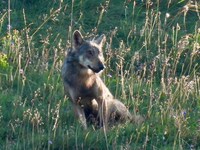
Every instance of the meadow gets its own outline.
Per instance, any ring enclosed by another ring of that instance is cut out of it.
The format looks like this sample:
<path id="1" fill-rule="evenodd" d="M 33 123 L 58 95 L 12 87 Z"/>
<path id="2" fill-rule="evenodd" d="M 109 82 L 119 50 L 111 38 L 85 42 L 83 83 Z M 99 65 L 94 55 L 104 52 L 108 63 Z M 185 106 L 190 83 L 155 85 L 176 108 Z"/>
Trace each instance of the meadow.
<path id="1" fill-rule="evenodd" d="M 200 4 L 198 0 L 142 0 L 101 0 L 97 1 L 87 0 L 36 0 L 1 0 L 0 5 L 0 150 L 14 150 L 31 149 L 35 150 L 48 149 L 116 149 L 125 150 L 140 149 L 145 150 L 170 149 L 200 149 Z M 72 43 L 72 35 L 74 30 L 80 30 L 86 39 L 105 34 L 107 39 L 104 49 L 105 62 L 106 68 L 102 76 L 104 81 L 114 96 L 125 104 L 133 114 L 139 114 L 144 116 L 145 122 L 140 125 L 129 123 L 118 125 L 111 128 L 106 132 L 96 128 L 91 124 L 87 130 L 83 130 L 80 124 L 75 118 L 69 100 L 64 94 L 61 72 L 62 64 L 68 49 Z"/>

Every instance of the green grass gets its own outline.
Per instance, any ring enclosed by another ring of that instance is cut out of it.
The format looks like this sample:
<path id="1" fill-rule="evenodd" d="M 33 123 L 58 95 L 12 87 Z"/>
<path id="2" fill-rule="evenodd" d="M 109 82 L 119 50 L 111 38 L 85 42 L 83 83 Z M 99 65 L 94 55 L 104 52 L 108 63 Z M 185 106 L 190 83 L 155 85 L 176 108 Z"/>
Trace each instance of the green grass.
<path id="1" fill-rule="evenodd" d="M 200 50 L 200 4 L 195 1 L 191 4 L 186 0 L 169 1 L 158 1 L 151 3 L 147 1 L 108 1 L 103 0 L 97 1 L 77 1 L 69 0 L 51 1 L 43 0 L 37 1 L 11 0 L 10 4 L 6 1 L 0 2 L 0 149 L 126 149 L 200 149 Z M 104 72 L 103 79 L 115 97 L 121 100 L 134 113 L 143 115 L 146 119 L 144 123 L 138 126 L 134 124 L 128 123 L 113 127 L 105 133 L 101 129 L 95 130 L 91 124 L 85 132 L 75 118 L 68 98 L 64 96 L 63 86 L 60 72 L 66 51 L 71 45 L 71 36 L 74 29 L 79 29 L 86 38 L 104 33 L 107 37 L 104 53 L 107 68 Z M 8 5 L 11 9 L 10 15 L 8 11 Z M 9 20 L 11 26 L 8 30 Z"/>

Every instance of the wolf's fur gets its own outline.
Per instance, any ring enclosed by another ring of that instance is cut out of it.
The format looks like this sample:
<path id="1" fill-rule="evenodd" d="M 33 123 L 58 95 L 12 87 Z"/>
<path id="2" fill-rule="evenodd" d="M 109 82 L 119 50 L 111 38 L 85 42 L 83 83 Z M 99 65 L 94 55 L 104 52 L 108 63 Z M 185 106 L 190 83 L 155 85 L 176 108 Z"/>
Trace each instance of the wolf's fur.
<path id="1" fill-rule="evenodd" d="M 87 128 L 87 124 L 86 121 L 88 117 L 92 115 L 95 118 L 99 118 L 100 124 L 107 128 L 108 124 L 115 123 L 118 119 L 121 123 L 127 120 L 134 120 L 135 119 L 130 113 L 123 103 L 118 100 L 114 99 L 113 96 L 108 89 L 101 79 L 99 74 L 104 68 L 104 60 L 102 52 L 102 47 L 106 39 L 104 35 L 103 35 L 96 39 L 89 41 L 85 41 L 82 37 L 81 33 L 78 31 L 74 31 L 74 46 L 68 53 L 63 65 L 62 70 L 62 76 L 64 84 L 65 93 L 69 96 L 72 102 L 76 115 L 84 128 Z"/>

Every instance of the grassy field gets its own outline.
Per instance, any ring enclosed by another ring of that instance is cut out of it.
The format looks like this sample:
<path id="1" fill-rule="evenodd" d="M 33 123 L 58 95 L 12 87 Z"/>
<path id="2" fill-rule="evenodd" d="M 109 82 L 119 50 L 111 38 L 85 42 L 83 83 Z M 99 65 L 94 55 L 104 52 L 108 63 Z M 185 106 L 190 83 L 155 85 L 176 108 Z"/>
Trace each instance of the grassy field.
<path id="1" fill-rule="evenodd" d="M 200 20 L 200 3 L 196 0 L 189 2 L 189 0 L 160 0 L 154 1 L 148 0 L 144 1 L 136 0 L 117 0 L 113 1 L 107 0 L 92 1 L 88 0 L 55 0 L 51 1 L 45 0 L 1 0 L 0 5 L 0 149 L 14 150 L 29 149 L 37 150 L 46 149 L 121 149 L 127 150 L 138 149 L 170 149 L 192 149 L 200 149 Z M 63 86 L 60 71 L 67 49 L 71 46 L 72 32 L 77 29 L 81 31 L 84 37 L 88 38 L 103 34 L 107 37 L 104 53 L 107 68 L 104 72 L 103 79 L 115 97 L 121 100 L 133 114 L 142 114 L 146 119 L 142 125 L 127 123 L 113 127 L 105 133 L 100 129 L 95 129 L 91 124 L 85 132 L 75 118 L 68 98 L 64 96 Z"/>

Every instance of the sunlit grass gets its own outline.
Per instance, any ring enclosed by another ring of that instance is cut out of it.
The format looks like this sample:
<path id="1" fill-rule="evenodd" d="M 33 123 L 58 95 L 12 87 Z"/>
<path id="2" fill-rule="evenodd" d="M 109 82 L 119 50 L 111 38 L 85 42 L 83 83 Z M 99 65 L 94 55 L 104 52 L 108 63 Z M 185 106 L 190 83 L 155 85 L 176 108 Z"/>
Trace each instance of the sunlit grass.
<path id="1" fill-rule="evenodd" d="M 200 46 L 199 5 L 196 1 L 189 3 L 182 1 L 173 2 L 168 0 L 166 4 L 160 2 L 118 1 L 119 3 L 108 1 L 93 2 L 89 1 L 62 1 L 51 3 L 47 1 L 38 2 L 32 1 L 28 2 L 17 0 L 11 4 L 11 11 L 10 16 L 7 10 L 9 3 L 3 2 L 1 7 L 5 7 L 0 12 L 0 133 L 0 149 L 108 149 L 198 149 L 200 138 L 200 80 L 199 76 Z M 71 35 L 74 29 L 80 29 L 84 36 L 89 37 L 103 33 L 108 37 L 104 50 L 107 68 L 102 77 L 114 96 L 122 101 L 132 113 L 144 115 L 146 121 L 140 126 L 128 123 L 112 127 L 105 135 L 101 129 L 95 129 L 92 124 L 84 132 L 74 115 L 70 103 L 64 95 L 60 71 L 66 51 L 71 45 Z M 10 24 L 8 28 L 8 18 L 10 18 Z"/>

